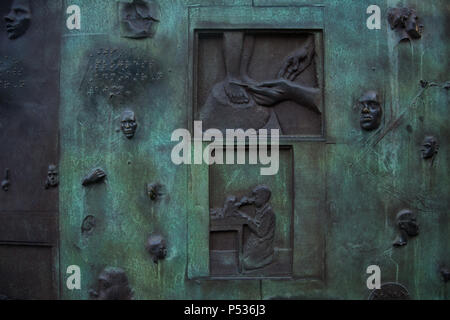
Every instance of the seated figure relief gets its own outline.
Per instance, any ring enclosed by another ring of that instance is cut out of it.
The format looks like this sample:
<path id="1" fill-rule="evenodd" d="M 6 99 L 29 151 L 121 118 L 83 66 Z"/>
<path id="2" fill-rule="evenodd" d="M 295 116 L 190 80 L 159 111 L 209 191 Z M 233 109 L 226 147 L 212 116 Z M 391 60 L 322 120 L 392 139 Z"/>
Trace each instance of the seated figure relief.
<path id="1" fill-rule="evenodd" d="M 283 135 L 283 127 L 273 108 L 286 101 L 291 101 L 299 108 L 306 108 L 319 115 L 322 114 L 320 100 L 320 89 L 303 84 L 299 77 L 312 65 L 316 54 L 314 35 L 309 35 L 302 45 L 289 55 L 285 57 L 277 74 L 266 74 L 264 81 L 256 81 L 249 73 L 249 65 L 260 62 L 254 56 L 256 36 L 240 31 L 228 31 L 223 33 L 222 48 L 226 75 L 224 79 L 213 86 L 200 112 L 200 118 L 203 122 L 204 128 L 216 128 L 223 131 L 228 128 L 257 129 L 279 129 Z M 264 72 L 265 67 L 262 63 L 255 68 L 259 69 L 258 73 Z M 274 63 L 281 63 L 278 59 Z M 264 53 L 259 52 L 259 56 Z"/>
<path id="2" fill-rule="evenodd" d="M 274 253 L 275 255 L 274 245 L 276 218 L 275 214 L 269 201 L 272 193 L 268 186 L 261 185 L 253 188 L 251 196 L 238 199 L 234 196 L 229 196 L 225 201 L 223 208 L 212 209 L 210 213 L 211 215 L 212 225 L 221 225 L 221 230 L 226 230 L 227 226 L 231 229 L 239 228 L 239 226 L 246 226 L 249 230 L 249 235 L 238 250 L 242 252 L 242 257 L 240 262 L 243 268 L 243 272 L 259 269 L 269 265 L 274 262 Z M 245 207 L 250 207 L 253 214 L 248 214 L 241 210 Z"/>

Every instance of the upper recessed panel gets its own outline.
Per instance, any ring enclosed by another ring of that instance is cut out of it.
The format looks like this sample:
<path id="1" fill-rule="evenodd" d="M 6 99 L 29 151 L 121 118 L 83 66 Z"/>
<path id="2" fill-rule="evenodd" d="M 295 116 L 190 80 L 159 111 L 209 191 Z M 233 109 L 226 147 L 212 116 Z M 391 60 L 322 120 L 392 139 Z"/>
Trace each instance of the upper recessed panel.
<path id="1" fill-rule="evenodd" d="M 321 32 L 293 31 L 240 31 L 233 30 L 215 31 L 196 31 L 196 99 L 195 103 L 196 119 L 203 120 L 203 129 L 216 128 L 221 130 L 241 128 L 246 129 L 279 129 L 282 136 L 321 136 L 323 131 L 323 115 L 321 74 Z"/>

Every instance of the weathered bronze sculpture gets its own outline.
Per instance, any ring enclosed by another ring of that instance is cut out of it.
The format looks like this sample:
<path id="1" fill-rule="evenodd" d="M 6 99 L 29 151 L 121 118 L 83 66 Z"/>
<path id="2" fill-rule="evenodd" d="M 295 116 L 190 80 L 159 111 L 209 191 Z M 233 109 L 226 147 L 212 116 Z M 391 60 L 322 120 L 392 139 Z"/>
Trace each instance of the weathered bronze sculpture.
<path id="1" fill-rule="evenodd" d="M 158 13 L 158 9 L 155 3 L 142 0 L 134 0 L 130 3 L 119 3 L 120 14 L 121 33 L 122 37 L 137 39 L 152 37 L 154 33 L 154 25 L 159 22 Z"/>
<path id="2" fill-rule="evenodd" d="M 224 224 L 221 230 L 226 230 L 227 222 L 230 226 L 239 224 L 248 227 L 250 232 L 248 237 L 243 246 L 242 264 L 244 272 L 262 268 L 270 264 L 274 261 L 274 247 L 275 227 L 276 217 L 269 202 L 271 197 L 271 191 L 269 187 L 262 185 L 253 188 L 251 197 L 244 197 L 239 200 L 234 196 L 228 196 L 222 209 L 212 209 L 210 213 L 212 219 Z M 249 215 L 240 209 L 247 206 L 251 206 L 254 210 L 254 214 Z"/>
<path id="3" fill-rule="evenodd" d="M 426 137 L 425 137 L 423 142 L 422 145 L 423 148 L 421 150 L 423 159 L 433 159 L 438 152 L 439 148 L 439 146 L 436 138 L 432 136 L 428 136 Z"/>
<path id="4" fill-rule="evenodd" d="M 4 17 L 6 24 L 6 29 L 8 34 L 8 38 L 12 40 L 20 37 L 25 34 L 29 27 L 31 22 L 31 13 L 30 4 L 29 0 L 14 0 L 11 6 L 11 9 L 8 15 Z"/>
<path id="5" fill-rule="evenodd" d="M 450 281 L 450 269 L 446 268 L 447 267 L 443 267 L 440 269 L 440 273 L 443 281 L 446 283 L 449 281 Z"/>
<path id="6" fill-rule="evenodd" d="M 408 290 L 404 286 L 399 283 L 395 283 L 386 283 L 382 284 L 380 289 L 376 289 L 372 291 L 369 297 L 369 300 L 409 300 L 410 296 Z"/>
<path id="7" fill-rule="evenodd" d="M 160 235 L 158 234 L 154 234 L 150 236 L 149 237 L 147 241 L 146 248 L 148 252 L 151 256 L 153 260 L 154 263 L 157 264 L 159 260 L 165 259 L 165 258 L 167 254 L 166 242 L 164 238 Z"/>
<path id="8" fill-rule="evenodd" d="M 359 101 L 361 106 L 360 123 L 361 128 L 368 131 L 373 130 L 378 128 L 381 122 L 382 114 L 382 110 L 380 102 L 378 96 L 377 92 L 373 91 L 368 91 L 361 97 Z"/>
<path id="9" fill-rule="evenodd" d="M 83 179 L 82 184 L 83 186 L 87 186 L 93 184 L 101 182 L 106 176 L 106 174 L 103 169 L 99 168 L 94 168 L 96 169 L 92 169 L 90 173 Z"/>
<path id="10" fill-rule="evenodd" d="M 302 46 L 285 58 L 278 73 L 274 75 L 266 75 L 267 80 L 259 82 L 250 77 L 248 70 L 251 63 L 255 44 L 255 35 L 238 31 L 225 31 L 223 35 L 223 52 L 226 74 L 225 79 L 213 86 L 200 112 L 200 118 L 204 123 L 204 128 L 216 128 L 224 131 L 227 128 L 257 129 L 264 128 L 282 130 L 282 126 L 272 107 L 286 101 L 292 101 L 297 105 L 311 110 L 317 114 L 321 114 L 319 99 L 320 92 L 318 88 L 306 86 L 295 80 L 314 62 L 315 51 L 314 36 L 310 35 Z"/>
<path id="11" fill-rule="evenodd" d="M 1 184 L 2 189 L 6 192 L 9 190 L 10 184 L 9 170 L 8 167 L 5 171 L 5 177 Z"/>
<path id="12" fill-rule="evenodd" d="M 81 227 L 81 231 L 83 235 L 91 235 L 96 226 L 96 220 L 94 216 L 90 215 L 88 215 L 83 221 Z"/>
<path id="13" fill-rule="evenodd" d="M 163 195 L 162 188 L 163 190 L 163 186 L 161 184 L 157 183 L 151 183 L 147 185 L 147 194 L 151 200 L 155 201 L 156 200 L 161 196 Z"/>
<path id="14" fill-rule="evenodd" d="M 409 237 L 413 237 L 419 235 L 419 226 L 416 220 L 416 216 L 410 209 L 405 209 L 400 211 L 397 215 L 396 219 L 398 228 L 400 233 L 396 239 L 393 244 L 394 247 L 398 247 L 406 245 Z"/>
<path id="15" fill-rule="evenodd" d="M 47 189 L 57 187 L 59 183 L 59 174 L 56 165 L 52 165 L 54 164 L 50 165 L 49 164 L 47 176 L 45 183 L 45 188 Z"/>
<path id="16" fill-rule="evenodd" d="M 405 8 L 391 8 L 388 12 L 388 21 L 390 25 L 392 30 L 396 30 L 398 37 L 399 41 L 417 39 L 421 38 L 423 30 L 423 25 L 419 23 L 419 18 L 416 13 L 415 9 Z"/>
<path id="17" fill-rule="evenodd" d="M 93 299 L 100 300 L 131 300 L 133 297 L 133 292 L 129 285 L 127 277 L 123 269 L 119 268 L 111 267 L 106 267 L 101 273 L 98 278 L 98 291 L 91 290 L 90 294 Z"/>
<path id="18" fill-rule="evenodd" d="M 122 113 L 121 118 L 121 127 L 122 131 L 127 138 L 128 139 L 132 139 L 134 136 L 138 126 L 136 120 L 135 114 L 132 110 L 127 110 Z"/>

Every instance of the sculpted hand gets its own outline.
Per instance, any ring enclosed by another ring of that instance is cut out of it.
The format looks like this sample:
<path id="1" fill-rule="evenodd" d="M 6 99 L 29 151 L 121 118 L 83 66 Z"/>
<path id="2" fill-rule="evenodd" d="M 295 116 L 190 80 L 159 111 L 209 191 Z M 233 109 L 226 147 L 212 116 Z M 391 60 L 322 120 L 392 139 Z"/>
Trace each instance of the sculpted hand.
<path id="1" fill-rule="evenodd" d="M 283 78 L 287 80 L 293 81 L 312 63 L 314 55 L 314 47 L 311 39 L 310 42 L 304 47 L 300 49 L 296 52 L 287 58 L 282 67 L 278 75 L 279 78 Z"/>
<path id="2" fill-rule="evenodd" d="M 104 178 L 106 177 L 106 173 L 100 168 L 97 168 L 93 170 L 83 179 L 82 185 L 84 186 L 88 186 L 87 185 L 99 182 Z"/>
<path id="3" fill-rule="evenodd" d="M 262 106 L 271 106 L 280 102 L 290 99 L 290 93 L 292 86 L 289 82 L 283 79 L 278 80 L 264 82 L 256 85 L 249 85 L 248 90 L 252 92 L 257 103 Z"/>

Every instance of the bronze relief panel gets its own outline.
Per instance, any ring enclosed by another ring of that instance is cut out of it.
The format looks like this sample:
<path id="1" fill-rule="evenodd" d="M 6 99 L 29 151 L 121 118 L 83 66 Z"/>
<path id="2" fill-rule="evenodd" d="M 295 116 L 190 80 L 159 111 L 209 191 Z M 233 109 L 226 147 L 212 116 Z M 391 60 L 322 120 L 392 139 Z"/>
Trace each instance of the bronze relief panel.
<path id="1" fill-rule="evenodd" d="M 194 71 L 196 75 L 195 107 L 196 119 L 203 120 L 203 129 L 216 128 L 221 130 L 238 128 L 247 129 L 279 129 L 281 134 L 287 136 L 321 136 L 323 128 L 322 122 L 323 112 L 321 74 L 322 49 L 320 32 L 292 31 L 235 31 L 205 31 L 196 32 L 196 63 Z"/>
<path id="2" fill-rule="evenodd" d="M 246 165 L 214 166 L 210 167 L 210 206 L 209 241 L 210 277 L 250 278 L 269 277 L 288 277 L 292 275 L 293 235 L 293 209 L 292 204 L 293 190 L 291 149 L 282 149 L 280 153 L 281 168 L 279 176 L 260 176 L 255 166 Z"/>

